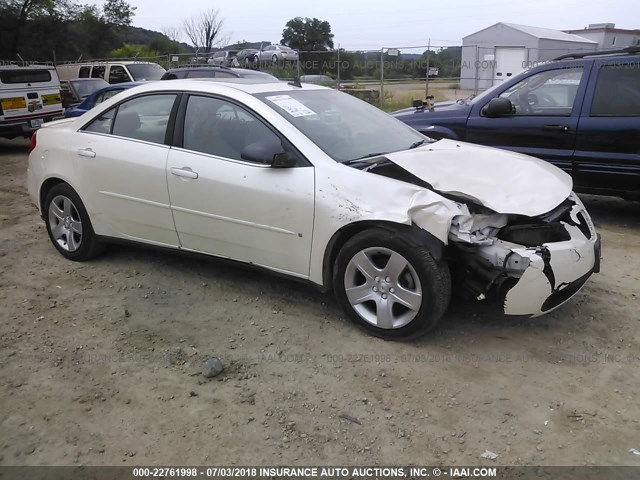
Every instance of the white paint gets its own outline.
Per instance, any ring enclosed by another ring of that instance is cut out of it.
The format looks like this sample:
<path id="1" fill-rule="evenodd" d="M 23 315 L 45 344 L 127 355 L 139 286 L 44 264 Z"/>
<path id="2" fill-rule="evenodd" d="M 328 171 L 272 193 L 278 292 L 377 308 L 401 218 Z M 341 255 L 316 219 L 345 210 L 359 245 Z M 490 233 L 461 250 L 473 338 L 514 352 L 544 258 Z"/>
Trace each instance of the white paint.
<path id="1" fill-rule="evenodd" d="M 435 190 L 442 192 L 456 194 L 475 200 L 496 212 L 536 216 L 550 211 L 570 195 L 572 187 L 572 180 L 570 176 L 547 162 L 514 152 L 445 139 L 429 145 L 411 150 L 385 155 L 393 162 L 432 185 Z"/>

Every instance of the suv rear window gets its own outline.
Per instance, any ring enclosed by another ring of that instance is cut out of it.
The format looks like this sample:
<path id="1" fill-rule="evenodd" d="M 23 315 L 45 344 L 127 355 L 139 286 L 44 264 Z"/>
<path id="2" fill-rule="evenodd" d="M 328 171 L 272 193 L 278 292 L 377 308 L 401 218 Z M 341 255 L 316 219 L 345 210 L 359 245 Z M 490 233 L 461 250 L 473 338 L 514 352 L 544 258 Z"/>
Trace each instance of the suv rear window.
<path id="1" fill-rule="evenodd" d="M 46 70 L 8 70 L 4 71 L 0 71 L 0 82 L 7 84 L 30 83 L 37 83 L 50 82 L 52 78 L 50 71 Z"/>
<path id="2" fill-rule="evenodd" d="M 640 116 L 640 66 L 636 63 L 622 64 L 603 65 L 599 72 L 590 114 L 592 116 Z"/>

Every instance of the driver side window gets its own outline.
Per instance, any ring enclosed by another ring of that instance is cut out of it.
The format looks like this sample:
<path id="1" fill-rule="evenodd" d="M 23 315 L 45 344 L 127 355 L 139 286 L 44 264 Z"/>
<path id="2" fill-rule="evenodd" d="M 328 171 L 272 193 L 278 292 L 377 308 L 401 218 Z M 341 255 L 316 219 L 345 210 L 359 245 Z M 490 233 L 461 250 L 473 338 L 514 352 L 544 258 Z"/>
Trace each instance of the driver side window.
<path id="1" fill-rule="evenodd" d="M 570 116 L 583 73 L 583 68 L 577 68 L 565 68 L 540 72 L 524 79 L 503 92 L 500 97 L 509 99 L 515 107 L 515 116 Z"/>
<path id="2" fill-rule="evenodd" d="M 230 159 L 246 161 L 241 155 L 242 151 L 253 142 L 280 143 L 280 138 L 250 112 L 232 103 L 215 98 L 194 95 L 189 98 L 185 115 L 184 128 L 184 148 L 190 150 Z"/>

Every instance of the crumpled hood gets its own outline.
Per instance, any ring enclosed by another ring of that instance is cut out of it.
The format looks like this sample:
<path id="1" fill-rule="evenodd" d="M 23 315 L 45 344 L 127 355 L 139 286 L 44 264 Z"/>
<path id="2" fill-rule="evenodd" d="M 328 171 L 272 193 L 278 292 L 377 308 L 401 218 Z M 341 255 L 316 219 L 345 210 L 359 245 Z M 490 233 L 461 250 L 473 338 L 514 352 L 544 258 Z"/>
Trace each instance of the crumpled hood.
<path id="1" fill-rule="evenodd" d="M 572 189 L 572 180 L 570 176 L 558 168 L 544 161 L 528 156 L 504 150 L 445 139 L 414 149 L 384 155 L 389 160 L 428 183 L 437 191 L 461 196 L 474 200 L 478 203 L 499 213 L 535 216 L 549 212 L 569 196 Z"/>

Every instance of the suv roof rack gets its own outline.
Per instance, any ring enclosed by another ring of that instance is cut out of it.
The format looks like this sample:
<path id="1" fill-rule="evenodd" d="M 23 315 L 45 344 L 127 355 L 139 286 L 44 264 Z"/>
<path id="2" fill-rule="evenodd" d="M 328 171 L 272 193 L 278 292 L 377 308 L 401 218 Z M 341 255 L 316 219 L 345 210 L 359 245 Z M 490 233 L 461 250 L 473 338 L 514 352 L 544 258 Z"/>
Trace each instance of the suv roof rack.
<path id="1" fill-rule="evenodd" d="M 640 46 L 630 46 L 622 49 L 612 50 L 589 51 L 587 52 L 578 52 L 566 54 L 557 57 L 552 60 L 575 59 L 583 58 L 589 56 L 601 56 L 608 55 L 625 54 L 629 54 L 640 53 Z"/>
<path id="2" fill-rule="evenodd" d="M 174 67 L 170 67 L 170 69 L 195 68 L 209 68 L 225 70 L 231 70 L 231 68 L 225 66 L 213 65 L 205 63 L 198 63 L 196 64 L 187 64 L 179 65 Z"/>

